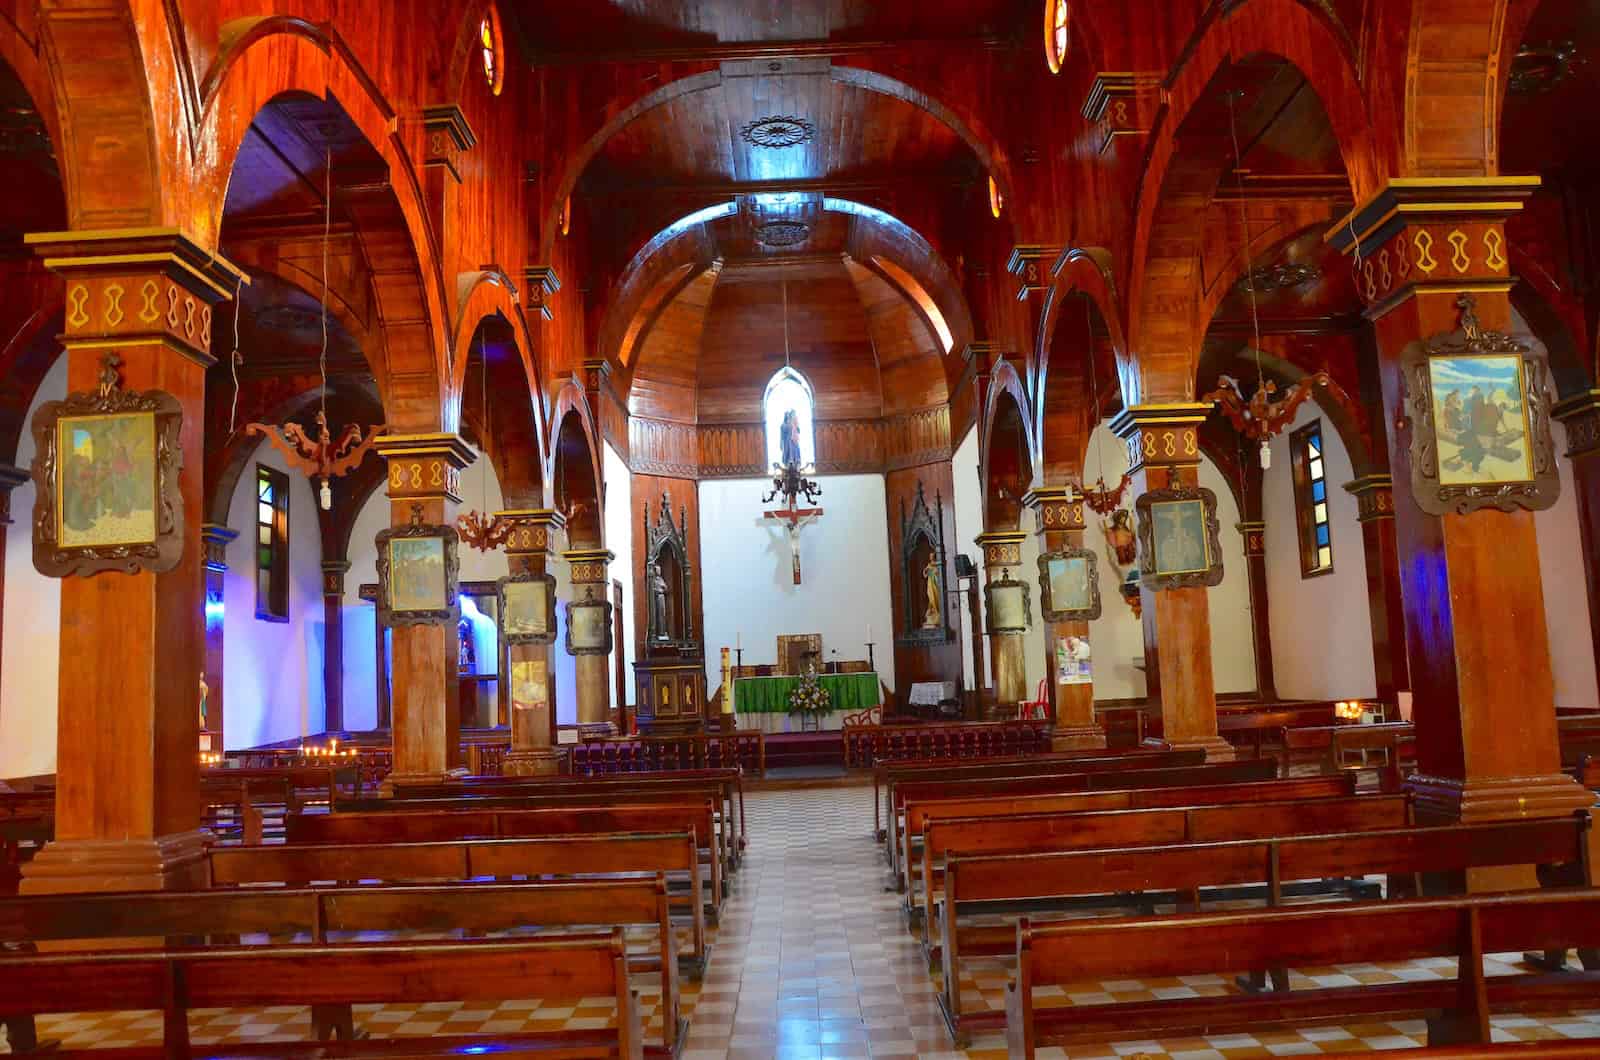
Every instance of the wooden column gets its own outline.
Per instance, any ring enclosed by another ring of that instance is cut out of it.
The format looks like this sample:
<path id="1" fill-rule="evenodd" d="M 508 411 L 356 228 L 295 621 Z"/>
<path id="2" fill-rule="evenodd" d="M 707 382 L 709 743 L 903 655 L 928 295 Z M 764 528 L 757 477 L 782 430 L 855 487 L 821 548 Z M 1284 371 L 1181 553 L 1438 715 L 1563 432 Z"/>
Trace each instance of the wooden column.
<path id="1" fill-rule="evenodd" d="M 220 751 L 224 748 L 225 712 L 225 581 L 228 568 L 226 549 L 238 536 L 238 532 L 218 524 L 202 524 L 201 535 L 204 551 L 204 655 L 202 674 L 207 686 L 205 731 L 210 737 L 209 741 L 202 740 L 202 750 Z"/>
<path id="2" fill-rule="evenodd" d="M 1045 641 L 1048 683 L 1051 693 L 1054 725 L 1051 750 L 1071 750 L 1083 748 L 1102 748 L 1106 746 L 1105 731 L 1096 723 L 1094 709 L 1094 687 L 1092 683 L 1061 684 L 1057 670 L 1057 645 L 1070 637 L 1089 638 L 1089 623 L 1085 621 L 1047 623 Z M 1037 487 L 1024 496 L 1023 503 L 1033 509 L 1042 552 L 1083 547 L 1085 520 L 1084 502 L 1069 486 Z M 1042 584 L 1040 609 L 1042 618 L 1044 605 Z"/>
<path id="3" fill-rule="evenodd" d="M 512 748 L 503 758 L 503 773 L 514 776 L 551 775 L 562 772 L 565 755 L 557 745 L 555 665 L 555 636 L 553 628 L 544 643 L 514 645 L 508 648 L 509 664 L 512 670 L 525 663 L 528 672 L 526 682 L 520 682 L 509 672 L 502 677 L 511 689 Z M 505 547 L 511 575 L 528 574 L 544 576 L 564 530 L 565 520 L 559 511 L 547 509 L 500 511 L 496 517 L 515 524 Z"/>
<path id="4" fill-rule="evenodd" d="M 1211 761 L 1233 759 L 1233 748 L 1218 736 L 1209 619 L 1208 589 L 1202 585 L 1158 591 L 1142 590 L 1145 649 L 1152 697 L 1158 698 L 1163 712 L 1163 742 L 1175 748 L 1202 747 Z M 1140 494 L 1159 489 L 1197 487 L 1200 456 L 1197 428 L 1210 412 L 1210 404 L 1185 403 L 1139 405 L 1124 410 L 1112 421 L 1111 428 L 1127 443 L 1135 490 Z"/>
<path id="5" fill-rule="evenodd" d="M 611 714 L 610 655 L 615 649 L 610 633 L 611 623 L 606 621 L 606 647 L 604 651 L 574 651 L 578 726 L 582 728 L 605 726 L 616 727 Z M 608 549 L 574 549 L 563 553 L 569 567 L 574 602 L 591 600 L 605 603 L 609 598 L 609 564 L 615 557 Z"/>
<path id="6" fill-rule="evenodd" d="M 434 783 L 464 771 L 459 736 L 458 640 L 454 622 L 397 626 L 390 631 L 391 649 L 393 771 L 384 783 L 385 792 L 409 784 Z M 402 527 L 419 518 L 422 523 L 453 525 L 459 498 L 460 471 L 473 461 L 473 451 L 455 434 L 385 435 L 375 447 L 388 463 L 387 488 L 391 504 L 391 526 Z"/>
<path id="7" fill-rule="evenodd" d="M 198 700 L 203 651 L 204 549 L 201 537 L 204 390 L 214 304 L 232 296 L 242 276 L 229 262 L 169 228 L 30 235 L 27 239 L 65 283 L 68 392 L 93 392 L 110 354 L 120 357 L 120 385 L 126 391 L 161 390 L 175 397 L 182 411 L 180 488 L 183 549 L 179 563 L 169 571 L 110 572 L 62 579 L 55 839 L 24 867 L 25 893 L 184 888 L 202 885 L 205 833 L 199 828 Z"/>
<path id="8" fill-rule="evenodd" d="M 1265 522 L 1247 521 L 1235 524 L 1242 538 L 1249 588 L 1252 636 L 1257 682 L 1257 697 L 1264 702 L 1275 701 L 1278 697 L 1275 680 L 1270 630 L 1269 596 L 1267 582 L 1265 544 Z"/>
<path id="9" fill-rule="evenodd" d="M 0 644 L 3 644 L 5 565 L 6 561 L 8 532 L 5 528 L 12 524 L 11 509 L 12 490 L 29 480 L 29 473 L 25 470 L 10 465 L 0 464 Z"/>
<path id="10" fill-rule="evenodd" d="M 1563 400 L 1553 410 L 1553 415 L 1564 423 L 1567 435 L 1567 458 L 1571 461 L 1584 561 L 1583 575 L 1589 604 L 1591 638 L 1597 664 L 1600 668 L 1600 390 L 1591 390 Z"/>
<path id="11" fill-rule="evenodd" d="M 1504 222 L 1539 184 L 1535 176 L 1397 180 L 1330 230 L 1329 239 L 1341 250 L 1362 256 L 1358 282 L 1376 333 L 1394 493 L 1395 528 L 1420 769 L 1409 781 L 1421 819 L 1462 821 L 1560 815 L 1591 805 L 1593 796 L 1560 770 L 1552 675 L 1534 513 L 1517 508 L 1435 516 L 1419 508 L 1412 485 L 1411 416 L 1401 364 L 1408 346 L 1453 332 L 1465 322 L 1458 301 L 1464 292 L 1475 296 L 1477 324 L 1483 331 L 1506 332 L 1511 319 Z"/>
<path id="12" fill-rule="evenodd" d="M 1405 624 L 1396 540 L 1392 478 L 1386 473 L 1373 473 L 1356 479 L 1343 487 L 1357 498 L 1359 523 L 1362 529 L 1373 645 L 1376 692 L 1379 699 L 1388 704 L 1397 704 L 1399 692 L 1411 690 L 1405 640 Z"/>
<path id="13" fill-rule="evenodd" d="M 324 643 L 323 676 L 325 707 L 324 729 L 331 732 L 343 731 L 345 727 L 343 708 L 343 651 L 342 618 L 346 576 L 352 564 L 346 559 L 325 559 L 322 563 L 322 590 L 324 610 Z"/>
<path id="14" fill-rule="evenodd" d="M 995 617 L 986 606 L 985 618 L 990 648 L 990 661 L 995 695 L 993 715 L 997 717 L 1014 716 L 1018 704 L 1030 700 L 1025 666 L 1026 632 L 996 632 Z M 974 542 L 982 549 L 986 585 L 1010 577 L 1022 581 L 1021 546 L 1027 534 L 1021 531 L 990 531 L 979 535 Z"/>

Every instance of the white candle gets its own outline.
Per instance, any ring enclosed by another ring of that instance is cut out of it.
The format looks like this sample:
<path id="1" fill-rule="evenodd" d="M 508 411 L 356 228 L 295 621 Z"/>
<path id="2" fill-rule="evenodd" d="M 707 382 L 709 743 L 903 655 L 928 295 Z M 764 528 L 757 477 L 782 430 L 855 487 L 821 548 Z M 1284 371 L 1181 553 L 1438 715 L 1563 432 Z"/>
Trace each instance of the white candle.
<path id="1" fill-rule="evenodd" d="M 870 623 L 867 626 L 867 631 L 866 642 L 870 643 L 873 641 L 872 630 Z"/>
<path id="2" fill-rule="evenodd" d="M 742 650 L 742 633 L 736 633 L 736 650 Z"/>

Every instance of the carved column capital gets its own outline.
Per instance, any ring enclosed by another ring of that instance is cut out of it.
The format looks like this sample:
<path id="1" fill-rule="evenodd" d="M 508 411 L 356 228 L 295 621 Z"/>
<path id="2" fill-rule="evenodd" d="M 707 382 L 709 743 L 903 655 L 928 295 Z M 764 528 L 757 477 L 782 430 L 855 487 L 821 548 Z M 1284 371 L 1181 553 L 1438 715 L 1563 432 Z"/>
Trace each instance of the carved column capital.
<path id="1" fill-rule="evenodd" d="M 495 519 L 513 524 L 504 548 L 508 556 L 546 559 L 560 552 L 561 535 L 565 533 L 566 519 L 560 511 L 552 509 L 512 509 L 495 513 Z"/>
<path id="2" fill-rule="evenodd" d="M 25 470 L 10 465 L 0 464 L 0 526 L 9 525 L 12 521 L 10 517 L 10 506 L 12 490 L 29 480 L 29 473 Z"/>
<path id="3" fill-rule="evenodd" d="M 1562 422 L 1566 430 L 1568 447 L 1566 455 L 1570 458 L 1588 456 L 1600 452 L 1600 390 L 1589 390 L 1562 400 L 1553 406 L 1551 412 L 1554 417 Z"/>
<path id="4" fill-rule="evenodd" d="M 1070 485 L 1056 486 L 1038 486 L 1031 489 L 1022 497 L 1022 504 L 1035 513 L 1035 532 L 1042 537 L 1049 534 L 1083 530 L 1086 525 L 1084 500 Z"/>
<path id="5" fill-rule="evenodd" d="M 207 570 L 217 572 L 227 571 L 226 548 L 239 536 L 239 532 L 220 524 L 206 523 L 201 526 L 201 538 L 204 549 L 204 562 Z"/>
<path id="6" fill-rule="evenodd" d="M 1124 440 L 1127 447 L 1130 473 L 1146 466 L 1197 466 L 1202 458 L 1198 442 L 1198 428 L 1212 410 L 1211 404 L 1183 402 L 1132 406 L 1117 414 L 1110 423 L 1111 430 Z"/>
<path id="7" fill-rule="evenodd" d="M 550 303 L 551 298 L 560 290 L 561 283 L 555 269 L 550 266 L 530 266 L 523 271 L 527 290 L 527 305 L 530 310 L 536 311 L 546 320 L 553 319 L 553 313 Z"/>
<path id="8" fill-rule="evenodd" d="M 1340 251 L 1357 259 L 1357 287 L 1372 320 L 1382 316 L 1420 291 L 1508 293 L 1512 285 L 1504 227 L 1505 219 L 1521 210 L 1541 182 L 1535 175 L 1449 178 L 1396 178 L 1366 203 L 1358 206 L 1327 232 L 1325 239 Z"/>
<path id="9" fill-rule="evenodd" d="M 1160 98 L 1160 74 L 1152 72 L 1100 72 L 1096 76 L 1081 108 L 1083 117 L 1098 128 L 1100 140 L 1098 151 L 1103 154 L 1120 138 L 1138 138 L 1149 133 Z"/>
<path id="10" fill-rule="evenodd" d="M 211 365 L 212 311 L 216 303 L 233 298 L 241 282 L 249 282 L 240 269 L 219 255 L 199 246 L 175 228 L 33 233 L 24 238 L 49 268 L 65 279 L 65 341 L 67 345 L 164 346 L 204 366 Z"/>
<path id="11" fill-rule="evenodd" d="M 982 550 L 984 569 L 989 572 L 1020 567 L 1022 546 L 1028 535 L 1024 531 L 991 531 L 983 533 L 974 538 L 974 543 Z"/>
<path id="12" fill-rule="evenodd" d="M 570 550 L 561 554 L 569 565 L 570 579 L 574 586 L 599 584 L 604 585 L 608 580 L 609 564 L 617 557 L 611 551 L 602 548 Z"/>
<path id="13" fill-rule="evenodd" d="M 460 162 L 462 157 L 476 145 L 477 138 L 461 108 L 453 103 L 424 107 L 423 122 L 426 135 L 425 167 L 442 169 L 457 183 L 461 183 Z"/>
<path id="14" fill-rule="evenodd" d="M 1014 246 L 1007 262 L 1007 272 L 1018 278 L 1019 284 L 1016 294 L 1017 301 L 1025 301 L 1029 295 L 1045 290 L 1049 284 L 1049 267 L 1062 252 L 1062 246 L 1050 246 L 1026 244 Z"/>
<path id="15" fill-rule="evenodd" d="M 387 492 L 391 500 L 446 500 L 460 504 L 460 472 L 474 461 L 475 455 L 467 444 L 457 435 L 449 433 L 389 435 L 381 436 L 373 448 L 388 462 Z"/>
<path id="16" fill-rule="evenodd" d="M 1265 535 L 1266 523 L 1258 521 L 1244 521 L 1236 524 L 1236 528 L 1240 533 L 1243 539 L 1244 553 L 1247 558 L 1265 558 Z"/>
<path id="17" fill-rule="evenodd" d="M 1342 486 L 1346 491 L 1356 497 L 1358 502 L 1358 522 L 1363 523 L 1394 518 L 1393 482 L 1388 473 L 1374 473 L 1360 477 Z"/>
<path id="18" fill-rule="evenodd" d="M 345 593 L 345 578 L 352 566 L 350 561 L 341 559 L 325 560 L 321 563 L 322 578 L 322 592 L 325 597 L 336 598 L 342 598 Z"/>

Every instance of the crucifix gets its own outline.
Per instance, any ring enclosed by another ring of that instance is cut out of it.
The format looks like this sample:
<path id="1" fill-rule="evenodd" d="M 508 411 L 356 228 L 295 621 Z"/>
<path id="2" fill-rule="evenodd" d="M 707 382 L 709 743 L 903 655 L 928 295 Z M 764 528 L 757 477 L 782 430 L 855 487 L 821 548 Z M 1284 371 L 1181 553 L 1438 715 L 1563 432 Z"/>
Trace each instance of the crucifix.
<path id="1" fill-rule="evenodd" d="M 791 551 L 793 585 L 802 584 L 799 544 L 799 532 L 802 526 L 824 514 L 822 507 L 797 507 L 797 498 L 803 495 L 808 504 L 814 505 L 821 492 L 819 485 L 801 475 L 797 462 L 778 467 L 773 480 L 773 490 L 762 498 L 763 505 L 769 503 L 781 495 L 784 501 L 784 507 L 763 512 L 763 518 L 780 523 L 786 529 Z"/>

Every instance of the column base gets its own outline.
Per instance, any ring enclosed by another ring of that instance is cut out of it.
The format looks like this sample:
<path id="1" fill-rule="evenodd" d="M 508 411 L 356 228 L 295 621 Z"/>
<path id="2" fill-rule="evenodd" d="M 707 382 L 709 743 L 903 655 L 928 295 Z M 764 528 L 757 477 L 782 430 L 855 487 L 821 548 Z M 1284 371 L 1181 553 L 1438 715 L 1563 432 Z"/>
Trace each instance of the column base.
<path id="1" fill-rule="evenodd" d="M 378 790 L 379 797 L 391 798 L 407 787 L 415 787 L 445 784 L 469 776 L 468 770 L 463 766 L 454 768 L 441 772 L 417 773 L 390 773 L 380 782 Z"/>
<path id="2" fill-rule="evenodd" d="M 513 749 L 502 757 L 502 776 L 548 776 L 559 775 L 564 769 L 566 756 L 561 750 L 550 748 L 539 748 L 535 749 Z"/>
<path id="3" fill-rule="evenodd" d="M 120 840 L 59 840 L 50 842 L 34 858 L 22 867 L 21 894 L 78 893 L 153 890 L 193 890 L 207 886 L 204 853 L 211 834 L 201 829 L 152 838 Z"/>
<path id="4" fill-rule="evenodd" d="M 579 740 L 616 736 L 618 731 L 615 725 L 609 721 L 587 722 L 580 721 L 577 726 Z"/>
<path id="5" fill-rule="evenodd" d="M 1058 726 L 1051 732 L 1051 751 L 1056 752 L 1086 749 L 1104 749 L 1106 745 L 1106 735 L 1104 730 L 1098 726 Z"/>
<path id="6" fill-rule="evenodd" d="M 1235 747 L 1219 736 L 1214 735 L 1171 740 L 1151 737 L 1146 737 L 1140 746 L 1147 749 L 1174 750 L 1182 750 L 1200 748 L 1205 751 L 1207 762 L 1224 762 L 1233 761 L 1238 757 Z"/>
<path id="7" fill-rule="evenodd" d="M 1476 780 L 1430 776 L 1418 773 L 1406 779 L 1405 788 L 1414 794 L 1416 819 L 1424 824 L 1471 823 L 1487 821 L 1545 817 L 1562 817 L 1594 806 L 1594 795 L 1571 777 L 1561 773 L 1526 777 L 1490 778 Z"/>

